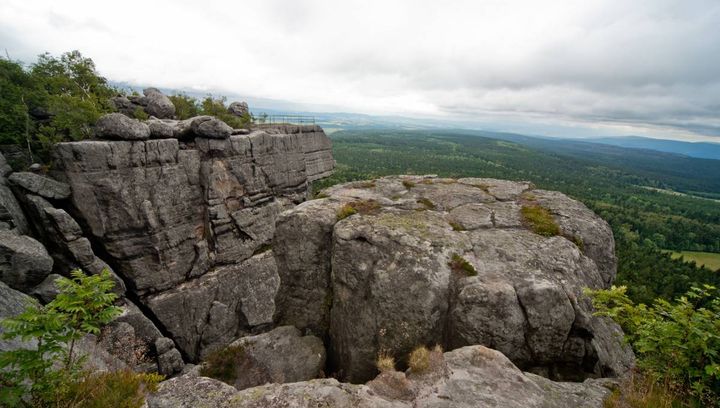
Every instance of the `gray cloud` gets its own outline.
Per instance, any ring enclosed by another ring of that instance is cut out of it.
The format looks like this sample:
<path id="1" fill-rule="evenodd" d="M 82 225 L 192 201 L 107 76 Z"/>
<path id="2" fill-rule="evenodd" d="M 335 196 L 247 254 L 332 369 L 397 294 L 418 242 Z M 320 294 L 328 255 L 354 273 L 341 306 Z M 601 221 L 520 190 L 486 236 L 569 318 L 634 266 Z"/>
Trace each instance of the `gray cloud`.
<path id="1" fill-rule="evenodd" d="M 502 2 L 401 0 L 391 2 L 351 0 L 341 2 L 325 0 L 245 2 L 135 1 L 100 6 L 90 2 L 69 2 L 61 7 L 50 1 L 29 3 L 18 0 L 9 0 L 0 5 L 0 38 L 17 55 L 31 55 L 45 50 L 56 53 L 77 48 L 93 58 L 104 75 L 114 79 L 178 89 L 217 90 L 253 97 L 283 99 L 302 104 L 320 104 L 347 111 L 409 115 L 479 123 L 504 121 L 554 132 L 582 127 L 586 131 L 693 139 L 715 138 L 720 132 L 720 2 L 709 0 L 606 0 L 537 2 L 532 0 Z"/>

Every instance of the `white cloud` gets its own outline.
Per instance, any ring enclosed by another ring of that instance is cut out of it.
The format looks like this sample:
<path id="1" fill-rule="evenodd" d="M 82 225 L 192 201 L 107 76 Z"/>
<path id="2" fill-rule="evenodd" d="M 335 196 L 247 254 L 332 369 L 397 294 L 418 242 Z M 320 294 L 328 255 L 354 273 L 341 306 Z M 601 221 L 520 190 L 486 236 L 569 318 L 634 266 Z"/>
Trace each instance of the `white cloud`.
<path id="1" fill-rule="evenodd" d="M 572 130 L 578 128 L 694 139 L 720 134 L 720 3 L 713 1 L 626 0 L 606 1 L 441 1 L 413 0 L 383 1 L 354 0 L 332 1 L 142 1 L 127 0 L 123 2 L 4 0 L 0 6 L 0 40 L 13 57 L 28 60 L 44 50 L 57 54 L 74 48 L 93 58 L 101 72 L 113 80 L 171 88 L 205 89 L 242 95 L 330 106 L 346 111 L 430 116 L 467 121 L 511 120 L 529 128 L 549 123 Z"/>

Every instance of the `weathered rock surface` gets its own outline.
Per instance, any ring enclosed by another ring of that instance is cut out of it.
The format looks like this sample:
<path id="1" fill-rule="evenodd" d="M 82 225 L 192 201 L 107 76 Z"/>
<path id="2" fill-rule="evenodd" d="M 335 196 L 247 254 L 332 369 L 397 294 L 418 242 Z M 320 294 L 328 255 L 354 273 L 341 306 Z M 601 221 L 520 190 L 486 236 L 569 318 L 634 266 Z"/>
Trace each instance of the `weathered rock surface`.
<path id="1" fill-rule="evenodd" d="M 162 383 L 159 392 L 150 396 L 148 400 L 148 408 L 208 406 L 234 408 L 287 407 L 305 408 L 316 407 L 344 407 L 441 408 L 495 407 L 500 408 L 554 408 L 603 407 L 603 401 L 610 393 L 603 380 L 587 380 L 582 383 L 561 383 L 521 371 L 499 352 L 480 346 L 470 346 L 446 353 L 437 366 L 422 374 L 384 373 L 368 385 L 356 385 L 340 383 L 332 378 L 287 384 L 271 384 L 248 389 L 239 392 L 221 382 L 202 377 L 183 376 Z M 407 392 L 403 394 L 398 393 L 399 388 L 404 388 Z"/>
<path id="2" fill-rule="evenodd" d="M 67 199 L 71 193 L 70 186 L 66 184 L 42 175 L 28 172 L 17 172 L 10 175 L 8 180 L 12 185 L 32 194 L 35 194 L 48 199 L 55 200 Z"/>
<path id="3" fill-rule="evenodd" d="M 237 379 L 232 385 L 239 390 L 269 383 L 289 383 L 313 379 L 321 375 L 325 365 L 325 349 L 321 340 L 313 335 L 303 336 L 297 328 L 290 326 L 282 326 L 266 333 L 241 338 L 231 344 L 231 346 L 241 347 L 243 352 L 237 367 Z"/>
<path id="4" fill-rule="evenodd" d="M 145 107 L 145 112 L 160 119 L 167 119 L 172 118 L 175 114 L 175 106 L 167 96 L 162 93 L 156 88 L 147 88 L 143 90 L 147 103 Z"/>
<path id="5" fill-rule="evenodd" d="M 216 118 L 209 116 L 205 116 L 193 120 L 191 126 L 192 131 L 196 136 L 214 139 L 227 139 L 233 133 L 233 129 L 222 121 Z"/>
<path id="6" fill-rule="evenodd" d="M 23 196 L 22 200 L 28 213 L 31 217 L 32 224 L 39 238 L 51 255 L 54 261 L 54 271 L 59 274 L 66 274 L 75 269 L 80 269 L 89 274 L 100 274 L 104 269 L 110 273 L 115 283 L 114 292 L 120 295 L 125 293 L 126 288 L 122 279 L 116 275 L 111 267 L 94 254 L 90 241 L 83 234 L 80 226 L 65 210 L 56 208 L 49 202 L 43 198 L 35 195 L 28 194 Z"/>
<path id="7" fill-rule="evenodd" d="M 128 140 L 132 141 L 139 140 L 144 140 L 150 138 L 150 129 L 147 124 L 138 121 L 120 113 L 110 113 L 101 117 L 96 123 L 96 136 L 101 139 L 118 140 Z"/>
<path id="8" fill-rule="evenodd" d="M 41 243 L 31 237 L 18 235 L 10 231 L 0 231 L 0 281 L 4 282 L 14 289 L 27 292 L 40 283 L 52 272 L 53 260 Z"/>
<path id="9" fill-rule="evenodd" d="M 585 207 L 565 196 L 533 189 L 530 184 L 487 179 L 439 179 L 407 176 L 344 184 L 323 191 L 330 197 L 302 204 L 281 215 L 273 245 L 281 281 L 277 299 L 276 318 L 280 324 L 290 324 L 323 337 L 329 335 L 335 361 L 351 381 L 365 381 L 376 373 L 373 363 L 380 349 L 402 356 L 419 344 L 440 344 L 450 349 L 481 343 L 505 353 L 516 365 L 552 378 L 575 379 L 623 374 L 632 363 L 632 354 L 622 343 L 616 324 L 592 316 L 591 304 L 581 291 L 586 287 L 605 288 L 615 276 L 616 261 L 602 246 L 613 248 L 613 237 L 606 223 Z M 543 237 L 526 228 L 520 212 L 522 206 L 541 203 L 551 210 L 565 236 Z M 338 221 L 337 209 L 352 202 L 361 212 Z M 450 265 L 457 255 L 473 266 L 470 272 Z M 597 249 L 584 253 L 577 245 L 578 237 Z"/>
<path id="10" fill-rule="evenodd" d="M 31 297 L 21 292 L 11 288 L 0 280 L 0 321 L 16 316 L 24 311 L 26 307 L 34 301 Z M 0 325 L 0 352 L 15 350 L 23 348 L 31 348 L 36 346 L 35 341 L 23 341 L 19 338 L 9 339 L 3 339 L 4 328 Z"/>
<path id="11" fill-rule="evenodd" d="M 56 274 L 50 274 L 39 284 L 32 289 L 29 294 L 35 297 L 40 300 L 43 304 L 47 304 L 55 298 L 59 292 L 59 289 L 55 281 L 63 276 Z"/>
<path id="12" fill-rule="evenodd" d="M 16 198 L 8 186 L 0 183 L 0 229 L 11 230 L 16 232 L 21 235 L 27 235 L 29 232 L 27 220 Z"/>
<path id="13" fill-rule="evenodd" d="M 232 102 L 228 107 L 228 112 L 236 116 L 240 117 L 245 116 L 249 114 L 249 108 L 247 103 L 245 102 Z"/>
<path id="14" fill-rule="evenodd" d="M 330 173 L 334 167 L 329 140 L 318 126 L 305 126 L 265 130 L 221 139 L 197 138 L 189 144 L 175 138 L 140 141 L 87 141 L 58 144 L 55 150 L 57 170 L 54 175 L 72 186 L 72 215 L 98 245 L 105 258 L 173 337 L 184 356 L 195 360 L 212 348 L 225 345 L 255 328 L 272 322 L 274 294 L 279 284 L 274 259 L 269 247 L 279 213 L 306 198 L 309 182 Z"/>

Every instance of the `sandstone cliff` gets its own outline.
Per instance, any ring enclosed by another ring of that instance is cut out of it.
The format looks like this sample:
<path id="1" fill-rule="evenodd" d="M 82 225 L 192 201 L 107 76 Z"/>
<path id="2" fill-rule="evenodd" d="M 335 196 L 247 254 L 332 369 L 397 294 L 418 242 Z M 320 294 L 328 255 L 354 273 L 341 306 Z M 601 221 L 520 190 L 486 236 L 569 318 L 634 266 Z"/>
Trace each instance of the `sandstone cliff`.
<path id="1" fill-rule="evenodd" d="M 237 130 L 208 115 L 177 121 L 168 98 L 151 88 L 144 97 L 115 101 L 121 112 L 141 108 L 158 116 L 142 122 L 116 112 L 99 120 L 96 140 L 57 144 L 51 173 L 11 172 L 0 155 L 0 276 L 0 316 L 10 316 L 21 310 L 27 292 L 47 303 L 57 292 L 53 279 L 77 267 L 93 274 L 108 268 L 114 277 L 124 313 L 108 327 L 100 342 L 90 339 L 86 345 L 101 367 L 125 367 L 177 376 L 212 352 L 232 344 L 244 350 L 234 388 L 190 373 L 166 382 L 149 407 L 210 405 L 217 406 L 312 406 L 315 402 L 347 406 L 471 406 L 478 399 L 490 406 L 581 406 L 600 406 L 607 391 L 602 382 L 586 378 L 624 376 L 634 361 L 615 322 L 595 316 L 582 288 L 606 288 L 613 282 L 617 268 L 610 226 L 583 205 L 558 192 L 538 190 L 531 183 L 478 178 L 446 179 L 429 176 L 397 176 L 333 186 L 308 202 L 309 183 L 332 173 L 334 166 L 330 141 L 319 126 L 276 125 Z M 394 356 L 401 370 L 406 369 L 408 352 L 421 345 L 443 347 L 449 353 L 434 352 L 435 364 L 428 374 L 397 371 L 378 375 L 375 363 L 378 354 Z M 557 226 L 557 232 L 538 234 L 522 213 L 526 207 L 542 208 Z M 329 380 L 304 381 L 325 375 L 364 386 Z M 293 381 L 291 386 L 270 385 L 238 392 L 246 387 Z M 3 342 L 0 350 L 33 345 Z M 247 107 L 239 103 L 232 109 L 247 115 Z M 558 383 L 550 380 L 580 381 L 584 383 Z"/>

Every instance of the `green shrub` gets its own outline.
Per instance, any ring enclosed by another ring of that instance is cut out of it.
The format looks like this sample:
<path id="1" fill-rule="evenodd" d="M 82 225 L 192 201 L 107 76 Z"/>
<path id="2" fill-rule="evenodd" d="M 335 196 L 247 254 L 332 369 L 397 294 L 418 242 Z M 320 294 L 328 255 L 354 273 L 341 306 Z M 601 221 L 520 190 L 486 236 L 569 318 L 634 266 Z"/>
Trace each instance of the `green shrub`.
<path id="1" fill-rule="evenodd" d="M 133 112 L 133 117 L 136 119 L 141 120 L 145 120 L 149 119 L 149 116 L 142 107 L 137 107 Z"/>
<path id="2" fill-rule="evenodd" d="M 176 94 L 169 96 L 169 98 L 175 107 L 175 115 L 178 119 L 183 120 L 191 118 L 200 115 L 200 110 L 198 102 L 195 98 L 188 96 L 184 94 Z"/>
<path id="3" fill-rule="evenodd" d="M 203 376 L 216 379 L 232 385 L 238 377 L 238 368 L 245 355 L 245 349 L 241 346 L 229 346 L 229 347 L 215 351 L 209 354 L 203 364 L 200 373 Z"/>
<path id="4" fill-rule="evenodd" d="M 465 259 L 461 256 L 457 254 L 452 254 L 451 260 L 448 264 L 452 271 L 465 274 L 467 276 L 477 276 L 478 274 L 475 268 Z"/>
<path id="5" fill-rule="evenodd" d="M 353 205 L 349 203 L 344 205 L 340 208 L 340 209 L 337 214 L 337 220 L 339 221 L 357 213 L 357 210 L 352 206 Z"/>
<path id="6" fill-rule="evenodd" d="M 560 229 L 549 211 L 549 210 L 538 205 L 527 205 L 522 207 L 521 213 L 526 224 L 536 233 L 543 236 L 555 236 L 560 234 Z"/>
<path id="7" fill-rule="evenodd" d="M 51 401 L 56 401 L 69 386 L 79 381 L 83 357 L 76 355 L 75 342 L 88 333 L 99 334 L 101 327 L 108 323 L 121 313 L 121 309 L 112 305 L 117 295 L 111 292 L 114 284 L 107 269 L 98 275 L 86 276 L 78 269 L 71 273 L 73 279 L 59 278 L 56 283 L 60 291 L 56 298 L 44 307 L 35 302 L 28 305 L 25 311 L 16 317 L 3 320 L 2 325 L 5 330 L 3 337 L 7 339 L 19 338 L 24 341 L 35 340 L 37 344 L 36 349 L 19 349 L 0 353 L 0 406 L 45 406 Z"/>
<path id="8" fill-rule="evenodd" d="M 644 304 L 635 305 L 626 294 L 626 287 L 613 287 L 609 290 L 585 291 L 591 297 L 598 315 L 611 317 L 621 325 L 638 359 L 637 364 L 644 374 L 659 384 L 667 384 L 688 396 L 710 406 L 720 405 L 720 300 L 714 287 L 706 285 L 702 288 L 693 288 L 684 296 L 680 297 L 672 303 L 659 298 L 649 307 Z"/>

